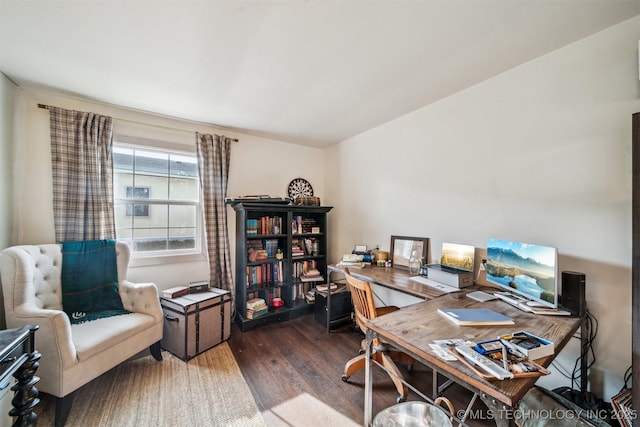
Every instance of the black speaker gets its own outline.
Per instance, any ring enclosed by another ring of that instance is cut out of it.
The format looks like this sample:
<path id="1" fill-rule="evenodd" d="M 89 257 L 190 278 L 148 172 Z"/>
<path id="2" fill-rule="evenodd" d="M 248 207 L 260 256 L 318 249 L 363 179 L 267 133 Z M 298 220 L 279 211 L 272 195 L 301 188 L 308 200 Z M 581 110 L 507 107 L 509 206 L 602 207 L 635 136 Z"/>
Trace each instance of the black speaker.
<path id="1" fill-rule="evenodd" d="M 562 291 L 561 306 L 573 315 L 582 317 L 586 315 L 585 283 L 586 278 L 584 273 L 569 271 L 562 271 Z"/>

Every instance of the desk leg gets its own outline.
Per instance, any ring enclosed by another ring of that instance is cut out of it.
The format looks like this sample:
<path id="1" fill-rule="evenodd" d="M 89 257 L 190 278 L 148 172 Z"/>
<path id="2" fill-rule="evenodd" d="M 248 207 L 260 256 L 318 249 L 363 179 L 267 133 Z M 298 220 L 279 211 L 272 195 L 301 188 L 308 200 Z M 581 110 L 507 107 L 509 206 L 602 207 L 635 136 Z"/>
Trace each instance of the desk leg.
<path id="1" fill-rule="evenodd" d="M 12 387 L 14 394 L 12 401 L 13 409 L 10 410 L 9 415 L 16 417 L 13 426 L 37 426 L 37 417 L 32 409 L 39 403 L 38 392 L 35 385 L 40 379 L 34 374 L 39 366 L 39 362 L 41 355 L 37 350 L 30 353 L 28 358 L 13 376 L 17 379 L 17 384 Z"/>
<path id="2" fill-rule="evenodd" d="M 588 389 L 588 365 L 589 343 L 589 332 L 586 321 L 583 322 L 580 328 L 581 355 L 580 360 L 580 390 L 582 393 L 586 393 Z"/>
<path id="3" fill-rule="evenodd" d="M 479 396 L 481 399 L 487 406 L 492 415 L 497 427 L 512 427 L 516 426 L 515 421 L 515 410 L 496 400 L 489 396 L 483 394 Z"/>
<path id="4" fill-rule="evenodd" d="M 367 328 L 366 333 L 366 348 L 365 371 L 365 385 L 364 418 L 364 425 L 367 427 L 371 426 L 372 422 L 372 383 L 373 379 L 371 363 L 373 335 L 375 334 Z"/>

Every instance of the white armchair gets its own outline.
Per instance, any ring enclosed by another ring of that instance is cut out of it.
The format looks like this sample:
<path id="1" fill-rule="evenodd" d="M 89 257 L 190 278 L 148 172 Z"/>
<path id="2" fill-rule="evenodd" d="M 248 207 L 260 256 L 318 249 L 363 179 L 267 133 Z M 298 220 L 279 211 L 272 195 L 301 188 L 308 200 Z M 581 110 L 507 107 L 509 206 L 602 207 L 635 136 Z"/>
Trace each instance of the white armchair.
<path id="1" fill-rule="evenodd" d="M 126 280 L 130 254 L 128 246 L 122 242 L 116 242 L 116 249 L 119 291 L 124 309 L 132 313 L 72 325 L 62 307 L 61 270 L 62 266 L 61 245 L 53 244 L 17 246 L 4 249 L 0 255 L 0 270 L 7 327 L 12 328 L 36 323 L 40 327 L 36 334 L 36 348 L 42 355 L 36 375 L 40 377 L 40 381 L 36 386 L 40 391 L 56 396 L 56 426 L 64 425 L 73 401 L 73 393 L 83 385 L 148 347 L 156 360 L 162 360 L 160 343 L 163 332 L 163 315 L 156 286 L 151 283 L 135 284 Z"/>

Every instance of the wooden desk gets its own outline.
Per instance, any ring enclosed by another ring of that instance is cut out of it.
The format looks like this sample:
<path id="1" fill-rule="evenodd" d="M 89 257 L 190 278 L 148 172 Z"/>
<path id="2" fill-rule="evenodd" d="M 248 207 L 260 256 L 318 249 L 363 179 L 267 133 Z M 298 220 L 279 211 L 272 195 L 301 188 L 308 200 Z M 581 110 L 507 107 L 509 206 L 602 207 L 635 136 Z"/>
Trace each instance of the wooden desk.
<path id="1" fill-rule="evenodd" d="M 472 287 L 457 293 L 444 295 L 438 298 L 419 303 L 385 315 L 367 322 L 367 353 L 371 354 L 371 343 L 375 337 L 379 337 L 411 355 L 417 360 L 433 369 L 435 375 L 439 373 L 468 389 L 478 394 L 492 412 L 498 426 L 513 425 L 513 410 L 524 395 L 533 385 L 538 378 L 531 378 L 489 381 L 484 380 L 459 361 L 447 362 L 440 360 L 432 351 L 429 344 L 438 339 L 462 339 L 478 342 L 520 330 L 524 330 L 554 342 L 557 355 L 583 323 L 583 318 L 556 316 L 539 316 L 521 311 L 500 300 L 480 303 L 466 297 L 467 293 L 478 288 Z M 513 318 L 516 325 L 481 327 L 458 326 L 438 312 L 437 308 L 465 308 L 467 307 L 482 307 L 489 308 Z M 372 419 L 372 383 L 371 360 L 368 356 L 366 360 L 365 407 L 365 425 L 370 426 Z M 555 354 L 535 361 L 546 367 L 551 363 Z"/>
<path id="2" fill-rule="evenodd" d="M 424 299 L 431 299 L 439 297 L 446 294 L 436 289 L 408 279 L 410 278 L 407 270 L 392 268 L 369 266 L 362 268 L 349 268 L 351 276 L 355 277 L 362 280 Z M 333 264 L 327 266 L 327 275 L 328 279 L 331 272 L 344 273 L 344 267 Z"/>

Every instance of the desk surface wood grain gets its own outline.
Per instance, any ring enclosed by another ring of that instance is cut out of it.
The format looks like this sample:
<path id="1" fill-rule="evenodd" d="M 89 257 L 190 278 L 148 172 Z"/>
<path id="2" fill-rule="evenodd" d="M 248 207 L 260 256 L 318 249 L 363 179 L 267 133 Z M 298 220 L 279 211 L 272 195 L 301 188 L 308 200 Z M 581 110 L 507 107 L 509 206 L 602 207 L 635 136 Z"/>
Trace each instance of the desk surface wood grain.
<path id="1" fill-rule="evenodd" d="M 535 382 L 538 378 L 528 378 L 488 381 L 483 379 L 459 361 L 446 362 L 436 357 L 429 345 L 435 340 L 460 339 L 478 342 L 495 338 L 499 336 L 523 330 L 554 342 L 556 354 L 535 361 L 540 364 L 547 367 L 580 327 L 583 319 L 574 317 L 533 315 L 519 310 L 500 300 L 481 303 L 465 296 L 468 292 L 478 289 L 471 287 L 454 294 L 447 294 L 440 297 L 413 305 L 369 321 L 366 326 L 385 340 L 410 353 L 418 360 L 473 391 L 490 396 L 513 408 Z M 512 318 L 516 324 L 503 326 L 459 326 L 439 313 L 437 309 L 450 308 L 480 308 L 488 308 Z"/>
<path id="2" fill-rule="evenodd" d="M 411 280 L 408 271 L 402 269 L 370 266 L 363 268 L 349 268 L 350 273 L 353 277 L 376 284 L 424 299 L 432 299 L 447 294 L 439 290 Z M 330 272 L 344 272 L 344 267 L 333 264 L 327 267 Z"/>

